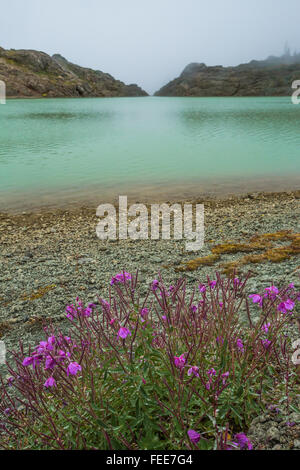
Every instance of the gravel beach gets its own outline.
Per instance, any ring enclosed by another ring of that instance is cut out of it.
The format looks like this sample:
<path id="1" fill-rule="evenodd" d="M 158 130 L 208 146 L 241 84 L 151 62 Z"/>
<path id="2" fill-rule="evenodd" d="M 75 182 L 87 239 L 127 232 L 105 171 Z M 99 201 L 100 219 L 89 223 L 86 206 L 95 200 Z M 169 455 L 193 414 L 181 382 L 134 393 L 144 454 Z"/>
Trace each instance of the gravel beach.
<path id="1" fill-rule="evenodd" d="M 103 297 L 107 296 L 111 277 L 122 270 L 133 272 L 138 269 L 145 291 L 149 283 L 161 273 L 166 284 L 173 284 L 180 276 L 187 279 L 187 290 L 191 291 L 198 281 L 205 281 L 207 276 L 214 279 L 215 271 L 224 271 L 224 263 L 240 261 L 247 253 L 240 251 L 232 253 L 223 253 L 215 260 L 202 264 L 195 270 L 189 270 L 186 263 L 196 258 L 211 256 L 213 247 L 228 242 L 250 245 L 252 237 L 281 232 L 296 234 L 300 232 L 300 191 L 278 193 L 254 193 L 241 196 L 232 196 L 221 199 L 194 200 L 184 201 L 191 203 L 205 203 L 205 245 L 199 252 L 186 252 L 184 240 L 135 241 L 127 240 L 113 242 L 99 240 L 96 235 L 96 207 L 81 207 L 69 209 L 51 209 L 27 213 L 0 213 L 0 339 L 5 342 L 8 349 L 14 347 L 21 338 L 26 347 L 36 345 L 43 335 L 42 326 L 44 321 L 58 322 L 62 329 L 67 328 L 64 310 L 78 296 L 85 302 L 94 302 L 99 294 Z M 291 282 L 300 290 L 300 270 L 299 251 L 280 261 L 247 262 L 239 266 L 239 277 L 251 270 L 251 277 L 248 283 L 248 293 L 255 293 L 272 284 L 280 285 Z M 252 437 L 255 441 L 256 431 L 265 436 L 264 427 L 270 420 L 273 424 L 273 435 L 259 441 L 260 448 L 300 448 L 299 427 L 287 429 L 295 437 L 291 445 L 282 424 L 288 418 L 269 412 L 268 416 L 260 417 Z M 271 242 L 274 248 L 288 246 L 290 242 L 281 236 Z M 293 339 L 300 338 L 299 328 L 296 322 L 291 324 L 290 334 Z M 261 254 L 261 250 L 251 249 L 251 254 Z M 284 439 L 280 430 L 284 431 Z M 279 434 L 275 432 L 278 427 Z"/>
<path id="2" fill-rule="evenodd" d="M 175 279 L 185 276 L 191 289 L 197 280 L 205 281 L 207 276 L 213 278 L 216 271 L 222 271 L 224 263 L 240 260 L 245 253 L 225 253 L 209 266 L 201 265 L 195 271 L 179 270 L 190 260 L 211 255 L 211 247 L 229 241 L 248 243 L 254 235 L 285 231 L 300 233 L 300 191 L 280 193 L 257 193 L 218 199 L 184 201 L 191 203 L 205 203 L 205 245 L 198 253 L 185 251 L 185 240 L 100 241 L 96 234 L 96 207 L 45 210 L 39 212 L 12 214 L 0 213 L 0 261 L 1 265 L 0 280 L 0 337 L 9 344 L 15 342 L 19 332 L 25 342 L 30 340 L 32 326 L 43 319 L 60 320 L 64 317 L 65 306 L 79 295 L 85 302 L 94 301 L 97 295 L 107 296 L 110 278 L 122 270 L 133 272 L 138 269 L 145 286 L 161 272 L 166 283 L 173 283 Z M 251 270 L 251 278 L 248 283 L 248 289 L 255 292 L 272 283 L 294 282 L 296 287 L 300 288 L 299 278 L 300 268 L 297 254 L 281 262 L 248 263 L 240 267 L 240 276 Z M 288 243 L 278 240 L 273 246 L 282 246 Z"/>

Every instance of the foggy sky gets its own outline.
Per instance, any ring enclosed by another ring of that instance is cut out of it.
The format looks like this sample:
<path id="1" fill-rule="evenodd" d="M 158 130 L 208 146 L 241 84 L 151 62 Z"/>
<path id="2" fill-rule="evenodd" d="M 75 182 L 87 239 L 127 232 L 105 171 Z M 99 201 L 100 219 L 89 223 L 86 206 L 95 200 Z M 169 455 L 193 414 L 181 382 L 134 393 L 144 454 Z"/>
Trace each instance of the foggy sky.
<path id="1" fill-rule="evenodd" d="M 300 0 L 11 0 L 7 1 L 0 0 L 0 46 L 9 49 L 36 49 L 50 54 L 59 53 L 72 62 L 84 66 L 102 70 L 127 83 L 137 83 L 151 94 L 167 82 L 179 75 L 184 67 L 191 62 L 204 62 L 208 65 L 235 65 L 254 59 L 263 59 L 270 55 L 281 55 L 287 40 L 292 50 L 300 48 Z"/>

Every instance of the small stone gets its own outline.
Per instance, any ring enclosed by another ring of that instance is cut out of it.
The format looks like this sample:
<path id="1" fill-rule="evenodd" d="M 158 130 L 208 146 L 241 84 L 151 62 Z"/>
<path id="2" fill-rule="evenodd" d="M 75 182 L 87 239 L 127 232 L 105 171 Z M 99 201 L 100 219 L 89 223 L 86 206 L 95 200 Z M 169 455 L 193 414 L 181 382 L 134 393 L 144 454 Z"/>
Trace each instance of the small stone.
<path id="1" fill-rule="evenodd" d="M 91 258 L 83 258 L 79 260 L 78 263 L 78 264 L 83 265 L 83 264 L 96 263 L 94 262 L 96 261 Z"/>
<path id="2" fill-rule="evenodd" d="M 294 448 L 299 449 L 300 449 L 300 440 L 299 439 L 295 439 L 297 440 L 294 440 Z"/>
<path id="3" fill-rule="evenodd" d="M 278 429 L 274 426 L 271 426 L 268 430 L 266 434 L 267 439 L 274 441 L 280 441 L 280 433 Z"/>

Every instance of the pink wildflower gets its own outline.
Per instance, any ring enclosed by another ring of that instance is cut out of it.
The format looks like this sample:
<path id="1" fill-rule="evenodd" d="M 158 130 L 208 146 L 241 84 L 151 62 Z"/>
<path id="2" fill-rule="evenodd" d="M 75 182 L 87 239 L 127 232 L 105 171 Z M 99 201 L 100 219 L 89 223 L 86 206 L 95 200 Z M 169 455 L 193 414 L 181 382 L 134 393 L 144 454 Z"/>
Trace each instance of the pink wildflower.
<path id="1" fill-rule="evenodd" d="M 180 369 L 180 370 L 184 368 L 186 361 L 186 360 L 183 353 L 182 355 L 178 357 L 174 356 L 174 362 L 176 367 Z"/>
<path id="2" fill-rule="evenodd" d="M 248 298 L 252 298 L 253 303 L 258 303 L 261 307 L 262 305 L 262 297 L 260 295 L 256 294 L 252 294 L 248 296 L 250 297 Z"/>
<path id="3" fill-rule="evenodd" d="M 262 339 L 262 344 L 266 350 L 267 349 L 268 349 L 271 343 L 272 342 L 266 339 L 265 339 L 263 341 Z"/>
<path id="4" fill-rule="evenodd" d="M 275 286 L 272 286 L 265 288 L 266 293 L 265 296 L 277 297 L 276 296 L 278 295 L 279 291 L 277 287 Z"/>
<path id="5" fill-rule="evenodd" d="M 55 379 L 52 377 L 50 377 L 45 381 L 44 386 L 46 388 L 56 387 L 57 386 L 56 383 Z"/>
<path id="6" fill-rule="evenodd" d="M 237 342 L 236 343 L 238 348 L 240 352 L 244 352 L 244 348 L 243 343 L 241 339 L 237 339 Z"/>
<path id="7" fill-rule="evenodd" d="M 199 289 L 201 293 L 205 293 L 206 291 L 206 286 L 204 284 L 200 284 L 199 287 Z"/>
<path id="8" fill-rule="evenodd" d="M 235 435 L 235 439 L 237 442 L 241 450 L 245 449 L 252 450 L 253 448 L 252 444 L 249 438 L 243 433 L 240 433 Z"/>
<path id="9" fill-rule="evenodd" d="M 141 320 L 142 322 L 146 321 L 147 316 L 149 312 L 148 308 L 143 308 L 140 313 L 141 315 Z"/>
<path id="10" fill-rule="evenodd" d="M 266 333 L 268 333 L 269 329 L 271 325 L 271 323 L 267 323 L 263 325 L 261 329 Z"/>
<path id="11" fill-rule="evenodd" d="M 113 285 L 116 283 L 123 283 L 123 285 L 126 281 L 127 280 L 131 280 L 132 278 L 131 274 L 127 272 L 117 274 L 116 276 L 112 277 L 110 284 Z"/>
<path id="12" fill-rule="evenodd" d="M 278 305 L 277 310 L 285 314 L 286 313 L 293 310 L 296 303 L 289 299 L 285 300 L 287 301 L 282 302 Z"/>
<path id="13" fill-rule="evenodd" d="M 187 433 L 190 440 L 193 444 L 197 444 L 200 440 L 201 439 L 201 435 L 197 432 L 196 431 L 191 429 L 191 430 L 187 431 L 189 432 Z"/>
<path id="14" fill-rule="evenodd" d="M 131 333 L 130 330 L 125 327 L 121 327 L 118 332 L 118 337 L 123 338 L 121 339 L 126 339 L 129 334 L 131 337 Z"/>
<path id="15" fill-rule="evenodd" d="M 67 369 L 67 375 L 76 375 L 80 370 L 81 372 L 82 368 L 77 362 L 73 362 L 71 363 L 70 363 Z"/>
<path id="16" fill-rule="evenodd" d="M 193 376 L 199 377 L 199 372 L 198 374 L 199 369 L 200 368 L 196 366 L 192 366 L 188 371 L 188 376 L 194 375 Z"/>

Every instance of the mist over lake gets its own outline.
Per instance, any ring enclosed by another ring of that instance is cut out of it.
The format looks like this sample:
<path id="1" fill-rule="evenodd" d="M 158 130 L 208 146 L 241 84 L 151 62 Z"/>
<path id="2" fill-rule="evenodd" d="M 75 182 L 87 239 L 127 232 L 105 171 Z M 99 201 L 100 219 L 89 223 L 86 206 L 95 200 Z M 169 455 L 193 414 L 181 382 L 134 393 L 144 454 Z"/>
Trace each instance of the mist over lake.
<path id="1" fill-rule="evenodd" d="M 121 190 L 133 189 L 142 185 L 157 190 L 175 190 L 181 183 L 185 183 L 185 189 L 213 187 L 232 189 L 242 181 L 250 182 L 275 180 L 284 183 L 296 182 L 300 174 L 300 107 L 292 105 L 290 97 L 226 98 L 172 98 L 148 97 L 146 98 L 9 100 L 6 106 L 0 107 L 0 132 L 1 136 L 0 153 L 0 187 L 1 205 L 7 207 L 17 200 L 32 201 L 37 198 L 50 197 L 52 204 L 70 194 L 74 200 L 87 197 L 92 192 L 100 194 L 107 189 L 117 196 Z"/>

